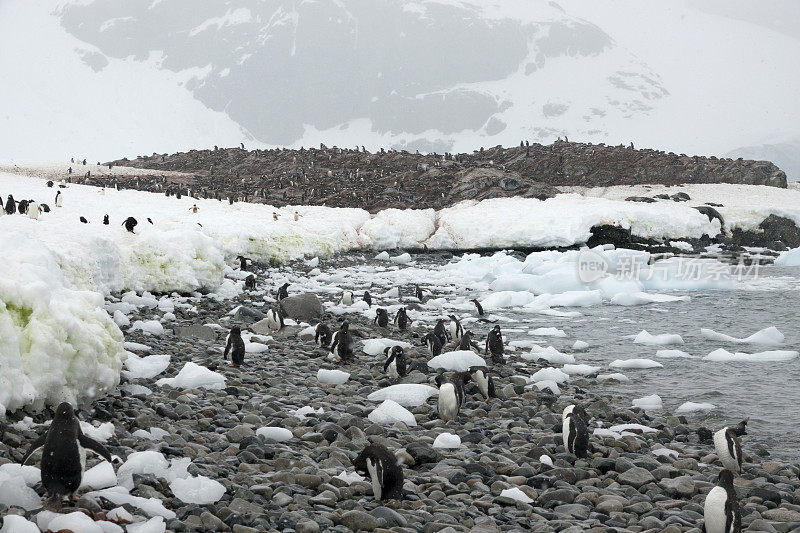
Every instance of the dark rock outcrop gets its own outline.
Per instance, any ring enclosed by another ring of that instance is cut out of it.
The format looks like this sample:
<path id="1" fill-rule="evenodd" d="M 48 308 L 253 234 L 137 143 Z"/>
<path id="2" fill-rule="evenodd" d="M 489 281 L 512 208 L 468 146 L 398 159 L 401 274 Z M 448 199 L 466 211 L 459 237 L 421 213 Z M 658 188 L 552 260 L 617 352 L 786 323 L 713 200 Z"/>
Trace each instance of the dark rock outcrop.
<path id="1" fill-rule="evenodd" d="M 285 298 L 280 301 L 280 308 L 284 315 L 297 320 L 312 320 L 321 318 L 324 312 L 322 304 L 318 297 L 313 293 L 304 293 L 299 295 L 291 296 Z"/>
<path id="2" fill-rule="evenodd" d="M 732 241 L 736 244 L 742 246 L 764 247 L 776 250 L 781 250 L 787 248 L 795 248 L 800 247 L 800 228 L 790 219 L 772 214 L 760 223 L 757 231 L 743 231 L 739 228 L 732 229 Z"/>

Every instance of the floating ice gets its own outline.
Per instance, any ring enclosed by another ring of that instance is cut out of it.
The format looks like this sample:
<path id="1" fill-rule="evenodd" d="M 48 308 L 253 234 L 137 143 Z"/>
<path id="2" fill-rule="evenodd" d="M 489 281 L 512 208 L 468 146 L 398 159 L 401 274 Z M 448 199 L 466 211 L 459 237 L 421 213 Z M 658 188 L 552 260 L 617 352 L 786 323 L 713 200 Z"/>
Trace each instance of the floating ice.
<path id="1" fill-rule="evenodd" d="M 586 342 L 584 341 L 578 340 L 573 344 L 572 349 L 575 351 L 580 351 L 588 349 L 590 345 Z"/>
<path id="2" fill-rule="evenodd" d="M 633 342 L 638 344 L 659 345 L 684 344 L 684 342 L 680 335 L 674 334 L 665 334 L 653 335 L 644 330 L 634 337 Z"/>
<path id="3" fill-rule="evenodd" d="M 363 352 L 369 355 L 373 356 L 384 353 L 385 348 L 395 346 L 402 346 L 404 349 L 412 347 L 411 343 L 385 338 L 380 338 L 378 339 L 369 339 L 364 342 Z"/>
<path id="4" fill-rule="evenodd" d="M 367 398 L 371 401 L 383 401 L 388 399 L 393 401 L 404 407 L 414 407 L 422 405 L 427 401 L 427 399 L 438 394 L 438 390 L 431 386 L 423 384 L 396 384 L 371 393 Z"/>
<path id="5" fill-rule="evenodd" d="M 533 345 L 529 354 L 521 354 L 522 359 L 534 361 L 541 359 L 545 360 L 550 364 L 560 364 L 575 363 L 575 359 L 574 355 L 567 353 L 563 353 L 551 346 L 544 348 L 537 345 Z"/>
<path id="6" fill-rule="evenodd" d="M 520 489 L 516 487 L 512 487 L 514 488 L 504 489 L 499 496 L 509 498 L 513 500 L 528 504 L 533 502 L 533 499 L 528 496 Z"/>
<path id="7" fill-rule="evenodd" d="M 547 336 L 562 337 L 566 337 L 566 333 L 562 330 L 554 327 L 546 327 L 542 328 L 537 328 L 533 330 L 528 332 L 528 334 L 538 336 Z"/>
<path id="8" fill-rule="evenodd" d="M 723 341 L 737 343 L 744 343 L 768 345 L 776 346 L 782 344 L 785 338 L 784 334 L 779 331 L 776 327 L 768 327 L 757 332 L 745 338 L 738 338 L 723 334 L 707 328 L 701 328 L 701 335 L 708 339 L 716 341 Z"/>
<path id="9" fill-rule="evenodd" d="M 122 371 L 122 374 L 129 379 L 139 379 L 137 378 L 149 379 L 154 377 L 166 370 L 169 365 L 170 360 L 170 356 L 166 354 L 151 355 L 145 357 L 141 357 L 129 352 L 124 365 L 127 369 Z"/>
<path id="10" fill-rule="evenodd" d="M 566 374 L 573 375 L 589 375 L 597 373 L 601 367 L 588 365 L 589 364 L 565 364 L 562 369 Z"/>
<path id="11" fill-rule="evenodd" d="M 214 503 L 220 500 L 226 491 L 225 486 L 216 481 L 204 476 L 195 476 L 182 479 L 180 478 L 176 479 L 170 483 L 170 489 L 174 495 L 184 503 L 203 505 Z"/>
<path id="12" fill-rule="evenodd" d="M 472 366 L 486 366 L 486 362 L 483 358 L 471 351 L 454 351 L 441 354 L 429 360 L 427 364 L 431 369 L 441 369 L 449 371 L 466 371 Z"/>
<path id="13" fill-rule="evenodd" d="M 640 369 L 663 368 L 663 364 L 646 358 L 631 358 L 633 359 L 621 360 L 614 360 L 609 366 L 616 369 Z"/>
<path id="14" fill-rule="evenodd" d="M 350 373 L 335 369 L 318 369 L 317 378 L 319 382 L 327 384 L 344 384 L 350 378 Z"/>
<path id="15" fill-rule="evenodd" d="M 438 435 L 434 441 L 433 448 L 449 449 L 453 449 L 461 447 L 461 438 L 457 435 L 445 432 Z"/>
<path id="16" fill-rule="evenodd" d="M 256 435 L 264 437 L 267 440 L 278 442 L 284 442 L 293 438 L 293 435 L 291 431 L 287 429 L 279 427 L 261 427 L 256 430 Z"/>
<path id="17" fill-rule="evenodd" d="M 704 361 L 719 362 L 779 362 L 792 360 L 798 357 L 798 351 L 782 350 L 767 351 L 750 354 L 746 353 L 732 353 L 722 349 L 718 349 L 713 351 L 703 358 Z"/>
<path id="18" fill-rule="evenodd" d="M 389 261 L 390 257 L 389 253 L 387 251 L 383 251 L 381 252 L 375 256 L 375 259 L 378 260 Z"/>
<path id="19" fill-rule="evenodd" d="M 669 349 L 665 350 L 658 350 L 655 355 L 660 358 L 693 358 L 693 356 L 687 352 L 675 349 Z"/>
<path id="20" fill-rule="evenodd" d="M 800 266 L 800 248 L 795 248 L 781 252 L 779 256 L 775 259 L 774 264 L 775 266 L 794 267 Z"/>
<path id="21" fill-rule="evenodd" d="M 716 406 L 710 403 L 705 403 L 685 402 L 676 409 L 676 413 L 678 414 L 712 410 L 716 408 Z"/>
<path id="22" fill-rule="evenodd" d="M 165 378 L 159 379 L 156 383 L 157 386 L 169 385 L 175 388 L 197 388 L 220 389 L 224 388 L 226 380 L 224 376 L 207 368 L 192 362 L 187 362 L 178 374 L 173 378 Z"/>
<path id="23" fill-rule="evenodd" d="M 677 296 L 654 293 L 638 292 L 634 293 L 619 293 L 613 296 L 610 301 L 611 305 L 627 306 L 646 305 L 644 304 L 684 301 L 689 301 L 691 297 L 685 296 Z"/>
<path id="24" fill-rule="evenodd" d="M 409 426 L 416 426 L 417 424 L 413 414 L 393 400 L 387 399 L 368 415 L 368 419 L 375 424 L 384 425 L 391 425 L 397 422 L 402 422 Z"/>
<path id="25" fill-rule="evenodd" d="M 632 403 L 633 407 L 638 407 L 647 410 L 655 410 L 663 408 L 663 403 L 661 399 L 657 394 L 653 394 L 645 397 L 634 399 Z"/>
<path id="26" fill-rule="evenodd" d="M 390 261 L 397 264 L 407 264 L 411 262 L 411 255 L 408 253 L 404 253 L 397 256 L 392 257 L 391 256 Z"/>

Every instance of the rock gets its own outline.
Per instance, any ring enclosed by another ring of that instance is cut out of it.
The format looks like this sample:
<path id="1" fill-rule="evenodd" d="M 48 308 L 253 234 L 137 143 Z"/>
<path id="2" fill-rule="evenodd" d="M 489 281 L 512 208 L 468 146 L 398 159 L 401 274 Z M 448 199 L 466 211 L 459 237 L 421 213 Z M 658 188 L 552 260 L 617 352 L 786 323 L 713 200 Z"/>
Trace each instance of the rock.
<path id="1" fill-rule="evenodd" d="M 634 467 L 620 474 L 617 479 L 619 483 L 630 485 L 638 489 L 643 485 L 654 481 L 653 475 L 646 469 L 639 467 Z"/>
<path id="2" fill-rule="evenodd" d="M 625 201 L 644 203 L 655 203 L 657 200 L 653 198 L 640 196 L 631 196 L 625 198 Z"/>
<path id="3" fill-rule="evenodd" d="M 791 219 L 771 214 L 759 224 L 757 231 L 743 231 L 739 228 L 732 229 L 732 239 L 734 243 L 743 246 L 755 246 L 772 248 L 775 242 L 779 241 L 790 248 L 795 248 L 800 247 L 800 230 Z"/>
<path id="4" fill-rule="evenodd" d="M 251 437 L 255 435 L 253 429 L 248 426 L 244 425 L 238 425 L 233 428 L 227 431 L 225 435 L 228 441 L 234 443 L 238 443 L 247 437 Z"/>
<path id="5" fill-rule="evenodd" d="M 612 512 L 619 512 L 623 510 L 623 503 L 619 500 L 614 498 L 610 498 L 597 504 L 595 508 L 596 511 L 606 514 L 610 514 Z"/>
<path id="6" fill-rule="evenodd" d="M 317 533 L 320 531 L 320 527 L 318 523 L 309 519 L 305 519 L 298 522 L 295 528 L 296 533 Z"/>
<path id="7" fill-rule="evenodd" d="M 664 488 L 668 495 L 681 498 L 687 499 L 694 495 L 696 490 L 694 481 L 688 476 L 681 476 L 673 479 L 667 478 L 662 479 L 659 483 L 660 486 Z"/>
<path id="8" fill-rule="evenodd" d="M 235 513 L 241 515 L 249 513 L 257 514 L 262 512 L 262 508 L 242 498 L 236 497 L 228 506 L 228 508 Z"/>
<path id="9" fill-rule="evenodd" d="M 211 513 L 205 510 L 200 516 L 201 521 L 206 530 L 211 531 L 231 531 L 230 527 L 217 517 Z"/>
<path id="10" fill-rule="evenodd" d="M 240 306 L 236 311 L 233 316 L 233 320 L 237 322 L 246 323 L 252 323 L 266 318 L 266 315 L 262 312 L 256 309 L 251 308 L 244 306 Z"/>
<path id="11" fill-rule="evenodd" d="M 311 320 L 321 318 L 324 312 L 322 303 L 316 295 L 312 293 L 305 293 L 298 295 L 290 296 L 280 301 L 280 310 L 287 316 L 296 320 Z"/>
<path id="12" fill-rule="evenodd" d="M 764 487 L 753 487 L 749 492 L 748 496 L 752 496 L 760 498 L 764 501 L 769 501 L 779 505 L 782 499 L 780 493 L 774 490 Z"/>
<path id="13" fill-rule="evenodd" d="M 800 512 L 782 508 L 777 508 L 773 509 L 769 509 L 761 513 L 761 516 L 769 520 L 781 522 L 796 522 L 800 521 Z"/>
<path id="14" fill-rule="evenodd" d="M 438 452 L 428 444 L 417 441 L 418 442 L 413 442 L 406 446 L 406 451 L 414 460 L 415 464 L 419 465 L 427 463 L 431 463 L 438 462 L 440 456 Z"/>
<path id="15" fill-rule="evenodd" d="M 761 519 L 755 519 L 745 531 L 750 531 L 766 533 L 779 533 L 770 523 L 765 520 Z"/>
<path id="16" fill-rule="evenodd" d="M 195 324 L 190 326 L 176 326 L 173 330 L 174 335 L 182 339 L 195 339 L 209 342 L 213 342 L 217 340 L 217 334 L 215 330 L 207 326 L 199 324 Z"/>
<path id="17" fill-rule="evenodd" d="M 692 198 L 686 193 L 682 192 L 677 193 L 670 196 L 670 199 L 676 202 L 681 202 L 688 201 Z"/>
<path id="18" fill-rule="evenodd" d="M 379 520 L 366 512 L 355 510 L 352 510 L 344 512 L 341 518 L 341 523 L 345 526 L 354 531 L 364 530 L 367 531 L 372 531 L 380 527 Z"/>
<path id="19" fill-rule="evenodd" d="M 405 527 L 407 524 L 407 520 L 400 514 L 392 509 L 384 506 L 380 506 L 372 510 L 370 514 L 376 518 L 384 521 L 384 527 L 388 528 L 397 527 Z"/>

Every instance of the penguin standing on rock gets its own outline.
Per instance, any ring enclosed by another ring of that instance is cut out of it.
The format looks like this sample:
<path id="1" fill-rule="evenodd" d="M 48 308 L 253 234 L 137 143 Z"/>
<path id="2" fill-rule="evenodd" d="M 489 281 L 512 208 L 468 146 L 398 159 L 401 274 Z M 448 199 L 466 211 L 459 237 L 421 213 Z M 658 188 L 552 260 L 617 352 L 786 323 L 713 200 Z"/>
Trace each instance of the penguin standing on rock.
<path id="1" fill-rule="evenodd" d="M 435 357 L 441 354 L 442 350 L 442 344 L 440 340 L 436 335 L 432 333 L 427 333 L 422 339 L 422 344 L 427 346 L 433 356 Z"/>
<path id="2" fill-rule="evenodd" d="M 369 291 L 364 291 L 363 300 L 363 301 L 367 303 L 368 307 L 371 307 L 372 303 L 372 299 L 370 294 Z"/>
<path id="3" fill-rule="evenodd" d="M 240 262 L 240 270 L 244 271 L 248 270 L 247 259 L 247 258 L 241 255 L 240 255 L 235 258 Z"/>
<path id="4" fill-rule="evenodd" d="M 315 343 L 322 347 L 329 347 L 332 339 L 332 333 L 329 327 L 323 323 L 319 323 L 315 329 Z"/>
<path id="5" fill-rule="evenodd" d="M 439 393 L 437 403 L 437 411 L 443 421 L 456 420 L 463 400 L 463 377 L 457 373 L 449 377 L 441 374 L 436 377 L 435 382 L 439 389 Z"/>
<path id="6" fill-rule="evenodd" d="M 441 346 L 447 345 L 448 340 L 447 329 L 444 324 L 444 319 L 439 319 L 434 327 L 433 331 L 433 335 L 437 337 Z"/>
<path id="7" fill-rule="evenodd" d="M 377 308 L 376 311 L 376 316 L 373 322 L 380 327 L 385 328 L 388 326 L 389 319 L 387 310 L 383 308 Z"/>
<path id="8" fill-rule="evenodd" d="M 341 325 L 339 330 L 334 333 L 330 347 L 330 351 L 342 360 L 346 360 L 352 358 L 353 354 L 353 340 L 352 336 L 349 332 L 349 322 L 344 321 Z"/>
<path id="9" fill-rule="evenodd" d="M 401 346 L 394 345 L 396 346 L 387 347 L 384 352 L 387 357 L 383 368 L 390 378 L 397 379 L 406 376 L 406 362 L 404 350 Z"/>
<path id="10" fill-rule="evenodd" d="M 340 298 L 339 303 L 346 306 L 351 306 L 354 302 L 354 296 L 352 291 L 346 290 L 342 293 Z"/>
<path id="11" fill-rule="evenodd" d="M 497 398 L 495 386 L 493 378 L 489 373 L 488 369 L 484 366 L 471 366 L 468 371 L 471 379 L 477 386 L 480 392 L 487 402 L 493 398 Z"/>
<path id="12" fill-rule="evenodd" d="M 499 325 L 496 325 L 488 334 L 485 347 L 485 351 L 487 354 L 491 354 L 492 363 L 503 364 L 505 361 L 503 356 L 504 352 L 504 348 L 502 336 Z"/>
<path id="13" fill-rule="evenodd" d="M 272 308 L 267 311 L 266 316 L 267 323 L 270 328 L 276 333 L 280 331 L 284 326 L 284 321 L 283 314 L 279 308 Z"/>
<path id="14" fill-rule="evenodd" d="M 238 367 L 244 363 L 245 345 L 241 335 L 241 330 L 239 326 L 235 326 L 231 328 L 226 340 L 226 347 L 224 353 L 224 358 L 226 361 L 230 351 L 232 366 Z"/>
<path id="15" fill-rule="evenodd" d="M 394 318 L 394 324 L 403 332 L 408 326 L 410 322 L 407 315 L 405 306 L 398 309 L 398 310 Z"/>
<path id="16" fill-rule="evenodd" d="M 425 300 L 423 292 L 419 285 L 415 285 L 415 295 L 419 302 L 424 303 Z"/>
<path id="17" fill-rule="evenodd" d="M 41 471 L 42 483 L 52 501 L 56 502 L 59 506 L 64 496 L 72 498 L 80 486 L 84 473 L 87 449 L 99 455 L 109 462 L 112 462 L 112 456 L 102 444 L 83 434 L 72 406 L 64 401 L 57 408 L 51 424 L 46 433 L 40 437 L 31 445 L 22 462 L 23 466 L 38 449 L 42 448 Z"/>
<path id="18" fill-rule="evenodd" d="M 742 461 L 741 436 L 746 435 L 746 426 L 749 420 L 749 416 L 734 427 L 725 427 L 716 432 L 713 437 L 716 454 L 725 468 L 736 474 L 740 473 Z"/>
<path id="19" fill-rule="evenodd" d="M 276 299 L 279 301 L 283 300 L 283 299 L 288 297 L 288 287 L 292 284 L 288 283 L 284 283 L 278 290 Z"/>
<path id="20" fill-rule="evenodd" d="M 718 484 L 707 494 L 704 505 L 704 523 L 702 529 L 703 533 L 741 533 L 741 515 L 733 482 L 733 474 L 730 470 L 724 469 L 720 472 Z"/>
<path id="21" fill-rule="evenodd" d="M 393 499 L 403 499 L 403 474 L 402 467 L 398 464 L 397 459 L 386 447 L 380 444 L 370 444 L 361 452 L 353 462 L 354 467 L 356 471 L 370 478 L 375 499 L 383 501 Z"/>
<path id="22" fill-rule="evenodd" d="M 249 290 L 255 290 L 256 288 L 256 279 L 254 274 L 249 274 L 245 279 L 245 288 Z"/>
<path id="23" fill-rule="evenodd" d="M 454 315 L 448 315 L 451 321 L 449 325 L 449 329 L 450 337 L 454 343 L 458 343 L 460 342 L 464 332 L 463 328 L 458 318 Z"/>
<path id="24" fill-rule="evenodd" d="M 128 232 L 133 233 L 136 226 L 137 226 L 138 222 L 134 217 L 128 217 L 123 221 L 122 226 L 124 226 Z"/>
<path id="25" fill-rule="evenodd" d="M 473 351 L 479 354 L 480 352 L 480 348 L 477 344 L 472 341 L 472 337 L 473 333 L 470 331 L 466 331 L 468 332 L 463 333 L 458 345 L 458 351 Z"/>
<path id="26" fill-rule="evenodd" d="M 481 304 L 480 303 L 477 299 L 471 299 L 473 300 L 469 300 L 475 305 L 477 313 L 481 317 L 485 316 L 484 315 L 484 311 Z"/>
<path id="27" fill-rule="evenodd" d="M 587 425 L 588 415 L 582 407 L 573 404 L 565 407 L 562 416 L 562 435 L 564 446 L 567 452 L 572 454 L 579 458 L 586 457 L 588 452 L 589 435 Z"/>

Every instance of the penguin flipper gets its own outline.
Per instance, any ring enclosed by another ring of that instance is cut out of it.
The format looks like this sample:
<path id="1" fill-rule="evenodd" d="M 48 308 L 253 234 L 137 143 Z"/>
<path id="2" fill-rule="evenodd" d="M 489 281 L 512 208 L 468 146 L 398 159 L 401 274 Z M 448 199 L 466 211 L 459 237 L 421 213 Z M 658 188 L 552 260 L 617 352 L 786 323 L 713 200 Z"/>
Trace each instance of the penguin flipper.
<path id="1" fill-rule="evenodd" d="M 99 442 L 81 433 L 78 438 L 80 445 L 84 448 L 92 451 L 98 455 L 102 457 L 110 463 L 112 462 L 112 458 L 110 452 Z"/>
<path id="2" fill-rule="evenodd" d="M 45 434 L 40 436 L 32 443 L 27 452 L 23 458 L 21 464 L 25 465 L 32 455 L 37 451 L 44 446 L 47 434 Z"/>

